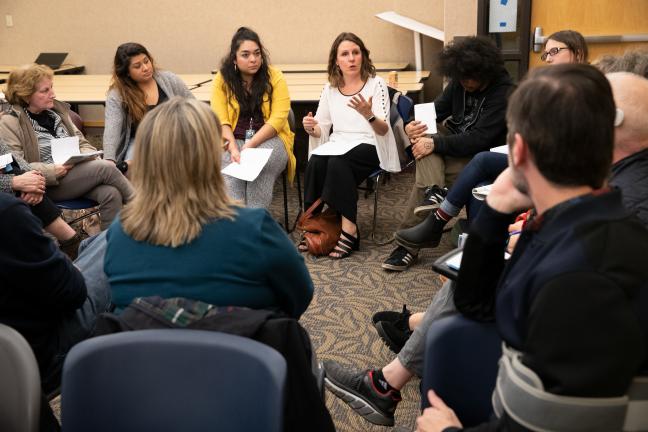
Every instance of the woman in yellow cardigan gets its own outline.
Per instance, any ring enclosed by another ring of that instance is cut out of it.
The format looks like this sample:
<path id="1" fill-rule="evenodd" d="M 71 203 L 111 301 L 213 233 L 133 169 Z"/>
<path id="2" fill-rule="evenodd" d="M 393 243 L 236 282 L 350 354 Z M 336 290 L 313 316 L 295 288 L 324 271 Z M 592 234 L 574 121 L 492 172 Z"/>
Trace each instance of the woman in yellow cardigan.
<path id="1" fill-rule="evenodd" d="M 228 143 L 223 158 L 223 167 L 233 162 L 239 162 L 241 152 L 247 148 L 263 148 L 272 149 L 270 159 L 256 179 L 250 183 L 224 174 L 226 185 L 230 196 L 241 201 L 248 207 L 266 208 L 271 204 L 274 181 L 288 167 L 288 178 L 292 180 L 296 164 L 293 152 L 294 135 L 288 126 L 288 115 L 290 108 L 290 101 L 287 85 L 281 72 L 268 64 L 268 56 L 256 32 L 241 26 L 232 37 L 230 52 L 223 60 L 219 72 L 214 81 L 211 106 L 223 125 L 223 138 Z"/>

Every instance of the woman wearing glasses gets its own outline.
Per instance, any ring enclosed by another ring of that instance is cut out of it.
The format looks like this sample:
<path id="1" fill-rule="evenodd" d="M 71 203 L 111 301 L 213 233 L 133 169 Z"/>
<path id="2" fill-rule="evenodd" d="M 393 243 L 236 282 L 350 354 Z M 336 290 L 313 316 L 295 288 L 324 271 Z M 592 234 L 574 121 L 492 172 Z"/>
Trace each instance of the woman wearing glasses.
<path id="1" fill-rule="evenodd" d="M 541 60 L 549 64 L 578 63 L 588 63 L 588 49 L 584 37 L 578 32 L 571 30 L 563 30 L 551 34 L 547 39 L 544 51 L 541 56 Z"/>

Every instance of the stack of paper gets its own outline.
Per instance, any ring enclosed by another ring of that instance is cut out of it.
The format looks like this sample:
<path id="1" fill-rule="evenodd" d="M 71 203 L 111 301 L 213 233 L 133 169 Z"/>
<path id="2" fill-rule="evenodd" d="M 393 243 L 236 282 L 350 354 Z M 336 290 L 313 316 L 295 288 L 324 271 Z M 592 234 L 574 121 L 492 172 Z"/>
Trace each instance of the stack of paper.
<path id="1" fill-rule="evenodd" d="M 76 135 L 72 137 L 60 138 L 53 139 L 50 141 L 51 147 L 52 158 L 55 164 L 62 165 L 74 165 L 97 157 L 98 156 L 103 154 L 103 151 L 97 151 L 85 153 L 80 153 L 79 143 L 79 139 Z"/>

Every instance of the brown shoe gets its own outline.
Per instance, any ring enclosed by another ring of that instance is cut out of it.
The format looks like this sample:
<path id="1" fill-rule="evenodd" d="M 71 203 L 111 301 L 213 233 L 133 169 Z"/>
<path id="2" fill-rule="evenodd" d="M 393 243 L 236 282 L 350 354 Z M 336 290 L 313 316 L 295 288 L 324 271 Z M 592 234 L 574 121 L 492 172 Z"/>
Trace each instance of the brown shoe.
<path id="1" fill-rule="evenodd" d="M 77 258 L 79 245 L 83 237 L 77 232 L 72 238 L 63 241 L 59 241 L 60 250 L 67 255 L 73 262 Z"/>

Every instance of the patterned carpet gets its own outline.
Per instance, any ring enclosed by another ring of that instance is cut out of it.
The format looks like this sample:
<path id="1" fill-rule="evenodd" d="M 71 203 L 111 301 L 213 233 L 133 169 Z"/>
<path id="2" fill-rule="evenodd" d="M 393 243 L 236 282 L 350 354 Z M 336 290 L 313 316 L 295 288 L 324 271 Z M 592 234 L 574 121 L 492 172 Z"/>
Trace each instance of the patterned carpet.
<path id="1" fill-rule="evenodd" d="M 381 269 L 381 264 L 393 248 L 393 244 L 378 246 L 369 239 L 373 207 L 373 195 L 366 199 L 361 195 L 359 202 L 358 220 L 362 237 L 361 249 L 349 258 L 342 260 L 304 256 L 315 285 L 315 294 L 313 300 L 301 321 L 310 334 L 320 360 L 331 359 L 355 368 L 364 368 L 386 365 L 394 356 L 380 340 L 371 323 L 371 316 L 378 310 L 400 310 L 405 303 L 412 311 L 421 311 L 425 309 L 441 283 L 437 274 L 431 270 L 432 261 L 452 248 L 445 234 L 439 249 L 422 251 L 418 263 L 407 272 L 388 272 Z M 379 208 L 376 233 L 378 239 L 389 238 L 402 217 L 413 179 L 413 173 L 401 173 L 392 176 L 390 182 L 381 186 L 379 197 Z M 388 427 L 374 426 L 357 415 L 346 405 L 327 391 L 327 403 L 339 432 L 363 431 L 388 431 Z M 396 412 L 396 424 L 413 430 L 420 405 L 419 380 L 412 380 L 403 391 L 403 399 Z M 283 193 L 279 181 L 276 186 L 271 212 L 277 221 L 283 221 Z M 296 187 L 289 189 L 289 205 L 291 221 L 295 218 L 298 207 Z M 292 238 L 297 243 L 297 233 L 292 233 Z"/>

